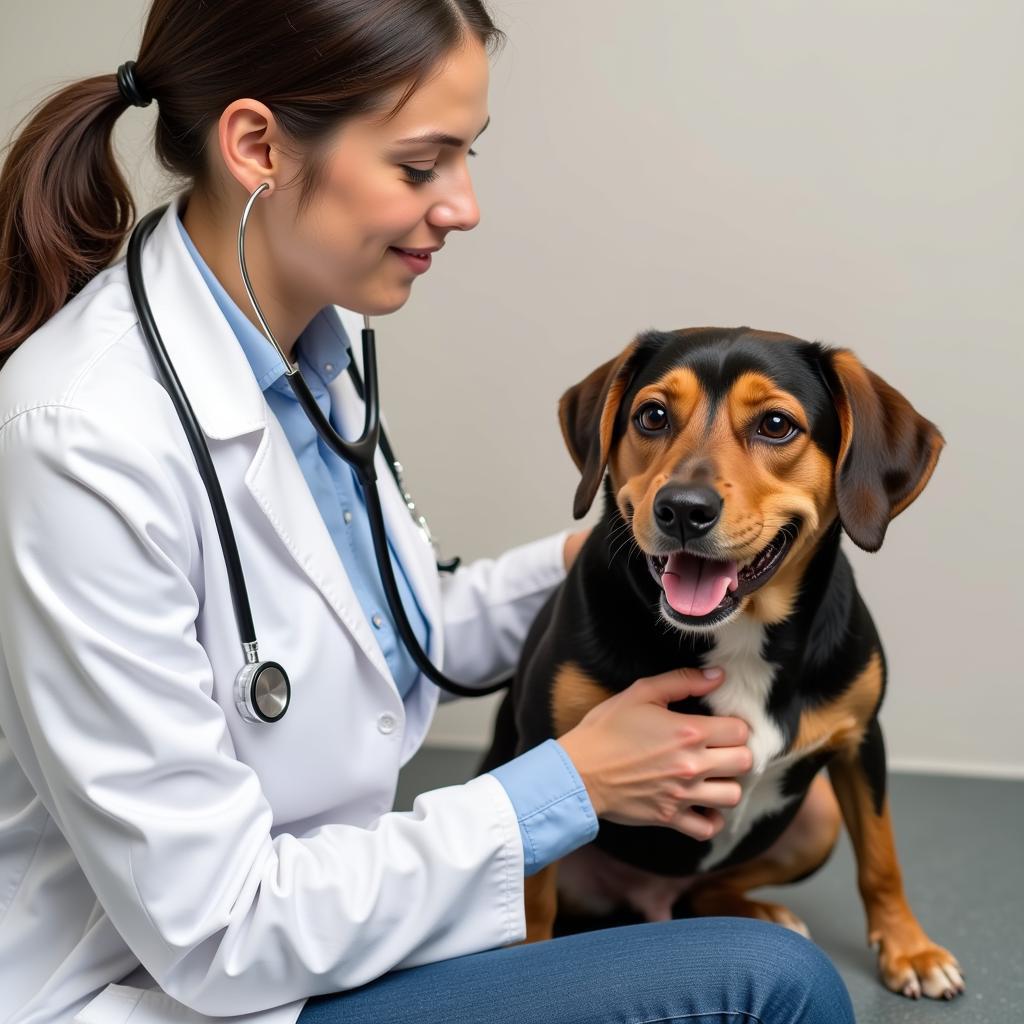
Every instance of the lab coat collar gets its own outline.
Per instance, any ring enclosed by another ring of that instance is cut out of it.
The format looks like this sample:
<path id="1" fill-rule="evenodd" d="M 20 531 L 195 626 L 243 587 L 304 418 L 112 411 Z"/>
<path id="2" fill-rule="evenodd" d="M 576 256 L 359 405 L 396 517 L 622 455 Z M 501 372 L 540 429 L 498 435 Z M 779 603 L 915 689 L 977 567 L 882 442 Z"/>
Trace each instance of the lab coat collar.
<path id="1" fill-rule="evenodd" d="M 142 269 L 153 314 L 166 349 L 204 434 L 213 439 L 225 440 L 266 428 L 267 407 L 242 349 L 185 246 L 176 224 L 182 195 L 172 201 L 143 247 Z"/>
<path id="2" fill-rule="evenodd" d="M 208 438 L 224 441 L 259 431 L 253 442 L 253 460 L 245 476 L 246 486 L 293 558 L 320 592 L 378 671 L 391 683 L 400 716 L 405 709 L 379 643 L 364 614 L 341 559 L 281 426 L 268 406 L 248 360 L 187 249 L 176 224 L 181 196 L 172 201 L 144 246 L 141 262 L 149 299 L 161 337 L 202 430 Z M 435 665 L 442 660 L 443 640 L 440 590 L 432 546 L 412 524 L 409 512 L 378 446 L 375 461 L 385 527 L 431 626 L 427 653 Z M 347 371 L 328 383 L 340 431 L 345 439 L 354 439 L 362 433 L 364 409 Z M 416 685 L 407 698 L 437 704 L 437 687 Z M 423 738 L 406 735 L 403 750 L 403 762 Z M 358 315 L 345 312 L 355 323 Z"/>

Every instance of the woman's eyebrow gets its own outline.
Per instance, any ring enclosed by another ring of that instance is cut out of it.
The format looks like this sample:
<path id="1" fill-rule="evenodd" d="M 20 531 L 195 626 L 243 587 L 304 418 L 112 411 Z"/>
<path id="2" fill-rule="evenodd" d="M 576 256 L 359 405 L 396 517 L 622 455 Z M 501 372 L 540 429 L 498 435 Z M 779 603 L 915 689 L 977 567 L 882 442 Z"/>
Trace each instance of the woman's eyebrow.
<path id="1" fill-rule="evenodd" d="M 434 144 L 458 147 L 464 146 L 464 141 L 458 138 L 442 132 L 431 132 L 408 138 L 397 140 L 398 144 Z M 490 116 L 474 138 L 474 142 L 486 129 L 490 123 Z"/>

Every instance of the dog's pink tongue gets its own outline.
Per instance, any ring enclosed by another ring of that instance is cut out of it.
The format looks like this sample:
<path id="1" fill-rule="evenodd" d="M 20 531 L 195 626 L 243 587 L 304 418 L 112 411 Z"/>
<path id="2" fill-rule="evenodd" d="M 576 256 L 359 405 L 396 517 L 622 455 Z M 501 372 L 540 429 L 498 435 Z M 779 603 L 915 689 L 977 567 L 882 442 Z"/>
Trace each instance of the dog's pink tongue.
<path id="1" fill-rule="evenodd" d="M 721 603 L 731 583 L 734 587 L 738 585 L 736 562 L 706 559 L 675 552 L 670 556 L 661 580 L 668 602 L 674 610 L 686 615 L 701 616 L 709 614 Z"/>

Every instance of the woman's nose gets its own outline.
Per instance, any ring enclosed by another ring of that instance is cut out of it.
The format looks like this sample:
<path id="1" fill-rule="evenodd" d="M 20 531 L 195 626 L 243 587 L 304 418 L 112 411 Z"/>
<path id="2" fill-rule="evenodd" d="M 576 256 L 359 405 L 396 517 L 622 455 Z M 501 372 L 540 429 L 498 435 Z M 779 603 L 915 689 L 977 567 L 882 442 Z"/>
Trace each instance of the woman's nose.
<path id="1" fill-rule="evenodd" d="M 479 223 L 480 213 L 471 181 L 467 172 L 443 197 L 433 204 L 427 219 L 436 226 L 456 230 L 470 230 Z"/>

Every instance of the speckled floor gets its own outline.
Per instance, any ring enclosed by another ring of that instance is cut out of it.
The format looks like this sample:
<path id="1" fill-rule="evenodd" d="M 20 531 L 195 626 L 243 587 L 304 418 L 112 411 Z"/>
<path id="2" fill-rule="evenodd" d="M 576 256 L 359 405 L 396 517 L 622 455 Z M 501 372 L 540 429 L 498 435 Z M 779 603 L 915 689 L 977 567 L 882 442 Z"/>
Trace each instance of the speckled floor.
<path id="1" fill-rule="evenodd" d="M 816 942 L 834 959 L 851 992 L 859 1024 L 1024 1024 L 1024 783 L 892 773 L 890 780 L 891 805 L 908 899 L 931 938 L 952 950 L 964 968 L 967 992 L 954 1002 L 911 1001 L 887 992 L 876 979 L 874 953 L 866 947 L 863 909 L 857 892 L 852 852 L 845 831 L 830 861 L 814 876 L 796 885 L 758 891 L 765 898 L 785 903 L 807 923 Z M 418 792 L 467 781 L 475 774 L 480 756 L 473 751 L 422 749 L 401 772 L 395 809 L 408 810 Z"/>

